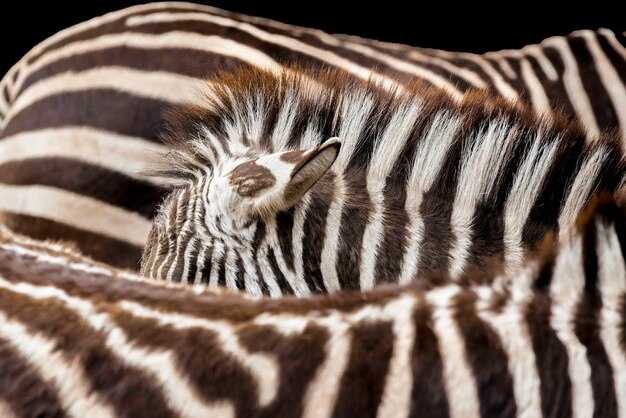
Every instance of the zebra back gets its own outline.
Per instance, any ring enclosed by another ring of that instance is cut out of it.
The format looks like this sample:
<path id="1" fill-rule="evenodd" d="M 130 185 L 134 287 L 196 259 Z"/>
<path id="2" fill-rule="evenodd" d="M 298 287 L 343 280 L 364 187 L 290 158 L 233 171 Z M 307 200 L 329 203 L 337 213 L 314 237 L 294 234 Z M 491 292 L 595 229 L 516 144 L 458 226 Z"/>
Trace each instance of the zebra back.
<path id="1" fill-rule="evenodd" d="M 0 410 L 5 417 L 46 415 L 65 416 L 221 416 L 347 417 L 356 416 L 402 417 L 557 416 L 605 417 L 622 416 L 626 407 L 626 344 L 624 326 L 626 320 L 625 213 L 607 201 L 581 219 L 579 232 L 557 248 L 547 245 L 543 258 L 518 275 L 503 281 L 512 285 L 499 289 L 479 284 L 485 277 L 468 278 L 466 286 L 452 284 L 428 289 L 417 285 L 388 287 L 362 293 L 344 293 L 311 298 L 251 299 L 241 295 L 151 281 L 89 260 L 58 244 L 37 242 L 4 230 L 0 231 Z"/>

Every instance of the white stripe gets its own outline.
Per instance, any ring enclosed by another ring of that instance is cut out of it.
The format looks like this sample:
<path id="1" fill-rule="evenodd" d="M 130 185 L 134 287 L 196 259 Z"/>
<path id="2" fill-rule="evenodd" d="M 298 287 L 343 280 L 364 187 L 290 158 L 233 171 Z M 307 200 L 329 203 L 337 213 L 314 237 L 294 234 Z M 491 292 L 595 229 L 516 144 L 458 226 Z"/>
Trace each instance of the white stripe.
<path id="1" fill-rule="evenodd" d="M 58 400 L 70 416 L 80 418 L 88 416 L 97 418 L 116 417 L 115 413 L 111 406 L 105 403 L 98 394 L 91 391 L 91 385 L 79 358 L 75 357 L 71 360 L 62 354 L 58 347 L 57 342 L 49 339 L 39 333 L 32 332 L 23 324 L 8 317 L 4 312 L 0 311 L 0 338 L 4 340 L 18 352 L 24 361 L 34 368 L 40 377 L 55 388 L 58 393 Z"/>
<path id="2" fill-rule="evenodd" d="M 517 79 L 517 75 L 511 66 L 507 59 L 507 54 L 505 53 L 503 54 L 499 52 L 488 52 L 484 54 L 484 58 L 492 59 L 497 62 L 501 70 L 507 78 L 512 79 Z"/>
<path id="3" fill-rule="evenodd" d="M 332 317 L 325 320 L 321 320 L 315 321 L 320 325 L 325 325 L 330 335 L 325 347 L 325 360 L 323 364 L 319 366 L 315 375 L 307 389 L 303 401 L 303 418 L 331 418 L 339 391 L 339 384 L 349 360 L 351 349 L 351 334 L 348 333 L 348 326 L 345 322 L 333 321 Z"/>
<path id="4" fill-rule="evenodd" d="M 26 108 L 36 102 L 58 94 L 99 89 L 111 89 L 131 94 L 136 96 L 161 100 L 170 103 L 192 102 L 200 104 L 203 102 L 197 92 L 206 90 L 206 83 L 199 79 L 167 72 L 155 71 L 141 71 L 130 68 L 110 66 L 112 67 L 100 67 L 80 72 L 67 72 L 48 77 L 30 86 L 20 93 L 7 114 L 2 126 L 7 126 L 12 118 Z"/>
<path id="5" fill-rule="evenodd" d="M 572 387 L 572 408 L 573 418 L 583 418 L 592 417 L 594 410 L 594 401 L 591 380 L 591 370 L 588 362 L 586 349 L 577 338 L 574 331 L 576 310 L 583 291 L 585 274 L 582 263 L 582 239 L 580 235 L 575 235 L 572 239 L 561 251 L 555 262 L 552 282 L 550 286 L 550 294 L 552 301 L 550 324 L 565 347 L 568 355 L 568 372 Z"/>
<path id="6" fill-rule="evenodd" d="M 542 47 L 543 41 L 541 45 L 530 45 L 523 47 L 520 52 L 528 56 L 532 57 L 536 60 L 543 72 L 550 81 L 556 81 L 559 79 L 559 75 L 551 61 L 547 58 Z"/>
<path id="7" fill-rule="evenodd" d="M 517 418 L 533 418 L 542 416 L 541 404 L 540 381 L 538 373 L 535 354 L 531 342 L 531 338 L 525 320 L 524 309 L 528 304 L 528 293 L 523 296 L 514 294 L 511 296 L 516 300 L 512 300 L 499 312 L 494 314 L 492 307 L 494 294 L 493 289 L 486 287 L 478 288 L 477 315 L 491 327 L 497 334 L 502 346 L 506 353 L 509 371 L 513 380 L 513 388 L 517 413 Z M 519 281 L 517 276 L 514 281 Z"/>
<path id="8" fill-rule="evenodd" d="M 210 275 L 208 287 L 212 290 L 217 289 L 219 277 L 218 278 L 219 268 L 219 264 L 224 256 L 224 251 L 225 253 L 223 242 L 215 240 L 213 246 Z M 227 268 L 224 264 L 223 269 Z"/>
<path id="9" fill-rule="evenodd" d="M 464 150 L 465 157 L 462 162 L 451 215 L 450 224 L 455 239 L 450 250 L 450 275 L 456 279 L 464 270 L 466 261 L 472 242 L 473 225 L 475 221 L 476 207 L 480 201 L 486 199 L 490 196 L 497 181 L 501 176 L 511 155 L 512 146 L 517 135 L 516 128 L 507 124 L 505 120 L 496 120 L 489 123 L 487 127 L 478 132 L 472 140 L 471 148 Z"/>
<path id="10" fill-rule="evenodd" d="M 270 265 L 268 255 L 268 249 L 267 244 L 264 243 L 261 247 L 262 247 L 257 253 L 257 257 L 256 261 L 260 268 L 262 276 L 261 280 L 265 283 L 271 298 L 277 298 L 282 296 L 282 292 L 275 276 Z"/>
<path id="11" fill-rule="evenodd" d="M 336 267 L 338 258 L 341 222 L 344 202 L 348 197 L 343 176 L 351 157 L 354 155 L 359 138 L 366 126 L 368 118 L 373 106 L 373 99 L 360 91 L 357 96 L 346 96 L 340 106 L 341 125 L 338 130 L 338 137 L 342 139 L 340 151 L 332 167 L 333 171 L 336 175 L 334 181 L 334 195 L 330 204 L 326 220 L 325 238 L 321 255 L 321 269 L 325 287 L 330 290 L 340 288 Z"/>
<path id="12" fill-rule="evenodd" d="M 244 281 L 245 293 L 253 297 L 262 296 L 262 292 L 259 280 L 263 280 L 263 277 L 259 278 L 257 274 L 255 263 L 252 250 L 249 248 L 245 248 L 247 249 L 241 251 L 240 256 L 244 270 Z"/>
<path id="13" fill-rule="evenodd" d="M 518 99 L 518 95 L 514 88 L 501 76 L 499 72 L 495 70 L 489 61 L 480 55 L 469 53 L 454 53 L 446 51 L 436 50 L 435 52 L 439 55 L 452 59 L 462 59 L 470 61 L 478 65 L 492 81 L 495 88 L 503 97 L 513 102 L 514 102 Z"/>
<path id="14" fill-rule="evenodd" d="M 383 391 L 377 413 L 377 417 L 398 418 L 408 417 L 411 410 L 413 379 L 412 351 L 415 343 L 415 325 L 413 317 L 416 301 L 410 297 L 405 297 L 390 303 L 385 309 L 393 318 L 392 330 L 394 335 L 393 349 Z"/>
<path id="15" fill-rule="evenodd" d="M 142 248 L 148 236 L 151 226 L 151 222 L 138 214 L 116 207 L 95 199 L 70 192 L 45 186 L 17 186 L 0 184 L 0 210 L 47 219 L 123 241 Z"/>
<path id="16" fill-rule="evenodd" d="M 474 376 L 466 357 L 466 349 L 463 338 L 457 324 L 452 315 L 451 306 L 455 297 L 460 290 L 455 287 L 444 287 L 429 291 L 426 295 L 427 301 L 433 305 L 433 330 L 436 335 L 443 368 L 444 385 L 451 418 L 480 418 L 478 393 Z"/>
<path id="17" fill-rule="evenodd" d="M 538 115 L 549 114 L 551 111 L 550 103 L 542 84 L 541 83 L 534 72 L 530 63 L 526 58 L 521 58 L 520 61 L 521 76 L 529 94 L 533 108 Z"/>
<path id="18" fill-rule="evenodd" d="M 416 65 L 411 63 L 377 51 L 369 46 L 352 43 L 348 43 L 342 46 L 348 49 L 355 51 L 367 57 L 375 59 L 398 71 L 414 75 L 428 82 L 437 87 L 441 88 L 456 100 L 460 101 L 464 95 L 461 91 L 445 78 L 432 71 L 427 68 Z M 474 77 L 472 81 L 477 81 Z M 440 59 L 439 61 L 445 61 Z"/>
<path id="19" fill-rule="evenodd" d="M 195 282 L 191 280 L 188 276 L 191 262 L 191 252 L 197 247 L 199 247 L 198 242 L 200 241 L 194 236 L 189 242 L 183 256 L 184 257 L 184 261 L 182 274 L 180 278 L 181 283 L 192 283 Z"/>
<path id="20" fill-rule="evenodd" d="M 173 48 L 198 50 L 235 58 L 252 65 L 264 68 L 277 70 L 281 68 L 277 62 L 257 49 L 234 41 L 217 36 L 207 36 L 189 32 L 172 31 L 162 34 L 155 35 L 130 32 L 103 35 L 99 37 L 86 40 L 73 42 L 58 49 L 45 53 L 29 66 L 27 70 L 21 72 L 14 87 L 19 90 L 28 76 L 39 69 L 54 62 L 77 55 L 93 53 L 104 49 L 120 47 L 151 49 Z"/>
<path id="21" fill-rule="evenodd" d="M 208 330 L 214 333 L 219 341 L 220 349 L 233 358 L 250 373 L 256 384 L 258 392 L 258 402 L 261 407 L 265 407 L 275 399 L 278 393 L 280 365 L 274 356 L 249 351 L 242 346 L 236 333 L 236 327 L 224 321 L 216 321 L 175 313 L 160 312 L 131 301 L 120 301 L 119 306 L 136 317 L 156 320 L 162 326 L 172 327 L 177 330 L 198 329 Z"/>
<path id="22" fill-rule="evenodd" d="M 13 75 L 16 71 L 20 70 L 27 66 L 26 62 L 31 58 L 42 52 L 46 49 L 70 37 L 99 27 L 116 20 L 122 20 L 124 17 L 134 13 L 140 13 L 147 12 L 151 10 L 159 10 L 176 5 L 182 5 L 185 3 L 169 2 L 161 2 L 134 6 L 130 7 L 93 18 L 62 30 L 44 40 L 35 46 L 19 61 L 14 65 L 0 81 L 0 89 L 5 86 L 12 86 Z"/>
<path id="23" fill-rule="evenodd" d="M 423 237 L 424 221 L 420 213 L 420 207 L 424 193 L 430 190 L 441 169 L 451 147 L 455 140 L 456 133 L 461 124 L 462 119 L 444 111 L 435 115 L 430 126 L 418 141 L 418 148 L 411 169 L 411 174 L 407 184 L 407 195 L 405 207 L 410 223 L 408 227 L 409 233 L 407 241 L 408 245 L 403 256 L 403 262 L 399 282 L 403 284 L 413 279 L 417 271 L 420 258 L 419 253 Z"/>
<path id="24" fill-rule="evenodd" d="M 544 144 L 541 131 L 532 140 L 532 144 L 528 150 L 524 152 L 525 158 L 518 169 L 505 204 L 504 213 L 504 233 L 503 237 L 505 264 L 509 273 L 513 272 L 522 265 L 524 254 L 522 248 L 523 229 L 539 194 L 545 178 L 552 164 L 558 149 L 559 139 Z"/>
<path id="25" fill-rule="evenodd" d="M 568 195 L 559 215 L 558 223 L 561 234 L 569 233 L 571 228 L 573 228 L 578 217 L 594 191 L 597 184 L 597 179 L 604 163 L 607 157 L 608 151 L 605 146 L 599 146 L 591 156 L 587 157 L 585 161 L 575 177 L 569 190 Z"/>
<path id="26" fill-rule="evenodd" d="M 271 141 L 273 148 L 273 152 L 285 151 L 287 148 L 287 144 L 291 134 L 296 117 L 300 112 L 298 108 L 299 106 L 299 95 L 293 89 L 289 88 L 290 89 L 285 89 L 285 93 L 282 104 L 275 123 L 274 129 L 271 136 Z"/>
<path id="27" fill-rule="evenodd" d="M 595 33 L 588 31 L 574 32 L 585 39 L 589 51 L 593 58 L 595 64 L 595 68 L 602 83 L 613 105 L 621 130 L 622 143 L 626 145 L 626 89 L 619 76 L 615 68 L 611 63 L 601 48 Z"/>
<path id="28" fill-rule="evenodd" d="M 4 399 L 0 398 L 0 416 L 4 418 L 18 418 L 16 414 L 13 411 L 9 402 Z"/>
<path id="29" fill-rule="evenodd" d="M 565 38 L 559 37 L 556 37 L 545 40 L 541 45 L 551 47 L 558 51 L 563 61 L 564 69 L 562 77 L 566 92 L 576 113 L 584 125 L 588 130 L 590 135 L 594 137 L 599 135 L 599 129 L 588 97 L 581 80 L 576 60 Z"/>
<path id="30" fill-rule="evenodd" d="M 157 270 L 156 276 L 153 277 L 158 280 L 166 280 L 167 278 L 167 272 L 165 276 L 163 271 L 168 272 L 176 257 L 176 246 L 180 237 L 179 233 L 176 229 L 180 216 L 182 216 L 182 211 L 177 210 L 182 206 L 183 200 L 188 192 L 185 188 L 173 196 L 171 207 L 168 207 L 168 215 L 162 218 L 164 226 L 163 227 L 163 232 L 169 237 L 165 242 L 167 246 L 167 251 L 166 256 L 161 258 L 161 262 Z M 169 214 L 175 204 L 177 209 L 173 219 Z M 177 237 L 173 246 L 169 238 L 171 234 Z M 171 279 L 166 281 L 171 283 Z M 175 203 L 173 199 L 177 199 Z"/>
<path id="31" fill-rule="evenodd" d="M 210 240 L 206 241 L 201 239 L 200 243 L 201 243 L 196 262 L 196 274 L 192 284 L 200 284 L 202 279 L 202 275 L 204 267 L 205 261 L 206 253 L 212 244 Z M 211 260 L 208 261 L 210 264 Z"/>
<path id="32" fill-rule="evenodd" d="M 49 286 L 37 286 L 26 283 L 13 284 L 0 278 L 0 287 L 37 299 L 47 299 L 51 298 L 62 302 L 71 310 L 82 318 L 85 324 L 92 328 L 95 332 L 103 333 L 105 337 L 105 347 L 122 362 L 138 369 L 155 378 L 162 390 L 165 399 L 169 406 L 177 413 L 186 417 L 200 418 L 212 416 L 227 417 L 234 417 L 234 409 L 231 403 L 221 401 L 214 402 L 207 404 L 199 395 L 196 389 L 178 369 L 176 364 L 174 352 L 168 350 L 160 350 L 153 347 L 149 349 L 140 347 L 129 341 L 123 330 L 114 325 L 114 321 L 104 312 L 96 312 L 91 302 L 68 295 L 60 289 Z M 41 367 L 52 374 L 63 367 L 51 367 L 50 361 L 55 359 L 55 346 L 48 342 L 51 346 L 48 352 L 41 353 Z M 87 387 L 84 381 L 67 373 L 62 376 L 62 381 L 68 385 L 79 382 L 81 387 Z M 71 399 L 81 392 L 80 388 L 71 387 L 62 398 Z M 77 415 L 79 417 L 96 416 L 97 408 Z M 32 348 L 45 344 L 32 344 L 31 351 L 37 351 Z M 4 332 L 8 327 L 0 326 L 0 333 Z M 116 416 L 112 413 L 102 416 Z M 5 316 L 0 312 L 0 318 Z"/>
<path id="33" fill-rule="evenodd" d="M 132 17 L 127 20 L 127 25 L 131 27 L 145 24 L 154 23 L 184 21 L 188 21 L 192 20 L 212 23 L 223 27 L 234 28 L 241 31 L 246 32 L 260 40 L 295 51 L 299 53 L 308 55 L 326 63 L 343 69 L 363 79 L 369 79 L 372 75 L 372 69 L 361 66 L 328 50 L 315 47 L 294 38 L 278 34 L 269 33 L 255 26 L 228 18 L 219 16 L 215 16 L 199 13 L 156 13 L 145 16 L 136 16 Z M 378 80 L 386 87 L 396 86 L 397 82 L 391 78 L 377 74 L 373 77 Z"/>
<path id="34" fill-rule="evenodd" d="M 23 132 L 3 138 L 0 142 L 0 165 L 15 160 L 56 157 L 73 159 L 100 166 L 142 180 L 153 180 L 148 177 L 142 176 L 140 172 L 154 166 L 160 157 L 166 154 L 166 148 L 159 144 L 149 142 L 140 138 L 121 135 L 88 127 L 74 127 L 70 126 Z"/>
<path id="35" fill-rule="evenodd" d="M 383 220 L 384 200 L 384 189 L 388 178 L 395 165 L 406 142 L 414 139 L 410 137 L 422 108 L 422 102 L 405 103 L 401 108 L 395 110 L 393 115 L 381 137 L 377 138 L 374 151 L 371 157 L 366 179 L 366 186 L 372 207 L 363 234 L 360 265 L 360 290 L 368 290 L 374 287 L 376 278 L 375 271 L 378 251 L 384 232 Z"/>
<path id="36" fill-rule="evenodd" d="M 621 344 L 623 336 L 619 330 L 623 325 L 623 299 L 626 292 L 626 267 L 618 238 L 614 227 L 607 227 L 601 222 L 596 222 L 597 230 L 597 242 L 599 289 L 601 294 L 602 306 L 599 319 L 601 329 L 600 336 L 608 357 L 613 373 L 613 379 L 615 386 L 618 411 L 617 417 L 626 417 L 626 355 Z"/>
<path id="37" fill-rule="evenodd" d="M 294 209 L 292 235 L 292 244 L 294 260 L 294 268 L 297 282 L 305 282 L 304 271 L 304 253 L 305 245 L 303 244 L 304 236 L 304 225 L 307 220 L 307 213 L 309 209 L 311 201 L 311 197 L 310 193 L 306 193 L 302 198 L 298 205 L 296 205 Z M 307 249 L 308 249 L 310 245 L 319 245 L 319 242 L 312 243 L 308 242 Z M 339 289 L 325 289 L 330 293 Z M 309 216 L 319 216 L 314 213 Z"/>

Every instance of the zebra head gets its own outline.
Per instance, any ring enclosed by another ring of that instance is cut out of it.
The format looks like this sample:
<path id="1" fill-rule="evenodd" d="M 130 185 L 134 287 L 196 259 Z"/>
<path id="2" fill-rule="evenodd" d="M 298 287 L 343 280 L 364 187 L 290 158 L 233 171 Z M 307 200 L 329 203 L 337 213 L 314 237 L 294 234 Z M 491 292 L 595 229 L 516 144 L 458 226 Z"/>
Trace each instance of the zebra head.
<path id="1" fill-rule="evenodd" d="M 205 144 L 210 151 L 210 164 L 196 172 L 195 178 L 176 187 L 163 203 L 153 225 L 142 259 L 141 273 L 156 279 L 180 282 L 194 283 L 227 284 L 238 287 L 246 281 L 248 291 L 260 284 L 257 273 L 271 267 L 259 265 L 254 254 L 258 248 L 259 225 L 297 204 L 312 186 L 320 180 L 334 162 L 339 152 L 340 142 L 338 138 L 332 138 L 313 148 L 261 154 L 252 148 L 227 146 L 223 142 L 219 151 L 220 144 Z"/>

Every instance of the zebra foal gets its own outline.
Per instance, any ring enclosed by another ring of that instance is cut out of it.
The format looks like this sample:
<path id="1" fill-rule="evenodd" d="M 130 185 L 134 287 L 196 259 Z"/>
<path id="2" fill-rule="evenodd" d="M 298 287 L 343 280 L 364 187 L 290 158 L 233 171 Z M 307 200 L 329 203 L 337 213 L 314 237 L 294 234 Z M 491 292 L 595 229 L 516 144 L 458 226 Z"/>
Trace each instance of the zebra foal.
<path id="1" fill-rule="evenodd" d="M 0 230 L 0 411 L 3 417 L 67 416 L 216 417 L 454 417 L 623 417 L 626 413 L 626 319 L 625 214 L 608 203 L 579 223 L 580 231 L 562 242 L 508 281 L 518 286 L 498 290 L 491 286 L 450 284 L 428 290 L 421 287 L 429 278 L 406 286 L 394 285 L 365 292 L 343 292 L 309 298 L 251 299 L 246 296 L 148 280 L 85 259 L 57 245 L 34 242 Z"/>
<path id="2" fill-rule="evenodd" d="M 157 176 L 168 179 L 175 189 L 161 206 L 144 251 L 141 273 L 152 278 L 242 289 L 254 295 L 309 294 L 348 289 L 368 290 L 380 283 L 406 283 L 417 275 L 446 274 L 457 279 L 468 266 L 483 266 L 486 259 L 499 259 L 512 271 L 522 265 L 526 250 L 548 231 L 560 234 L 569 229 L 593 192 L 601 190 L 615 191 L 624 180 L 624 158 L 618 137 L 608 134 L 587 140 L 583 130 L 556 115 L 540 119 L 522 105 L 517 109 L 504 100 L 492 100 L 482 93 L 468 93 L 459 104 L 444 93 L 415 84 L 390 91 L 335 71 L 311 71 L 294 68 L 279 73 L 249 70 L 208 79 L 205 105 L 181 106 L 172 111 L 164 141 L 170 146 L 169 159 Z"/>

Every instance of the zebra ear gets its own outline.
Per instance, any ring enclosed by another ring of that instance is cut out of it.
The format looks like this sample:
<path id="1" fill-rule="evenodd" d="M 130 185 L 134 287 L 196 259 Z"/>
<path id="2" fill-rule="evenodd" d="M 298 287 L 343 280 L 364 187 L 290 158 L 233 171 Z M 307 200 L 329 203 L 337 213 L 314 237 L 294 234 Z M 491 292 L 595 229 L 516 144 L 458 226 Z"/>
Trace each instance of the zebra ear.
<path id="1" fill-rule="evenodd" d="M 258 212 L 273 213 L 288 209 L 298 203 L 302 197 L 324 174 L 331 166 L 337 157 L 340 147 L 340 142 L 338 138 L 331 138 L 315 148 L 308 150 L 297 150 L 271 154 L 252 161 L 248 161 L 237 166 L 228 175 L 228 180 L 233 191 L 245 202 L 251 204 Z"/>
<path id="2" fill-rule="evenodd" d="M 295 205 L 302 197 L 326 172 L 331 167 L 338 155 L 340 148 L 340 140 L 337 138 L 331 138 L 319 146 L 308 151 L 293 151 L 282 154 L 280 158 L 285 161 L 290 160 L 294 165 L 291 171 L 290 177 L 283 190 L 283 209 L 287 209 Z"/>

